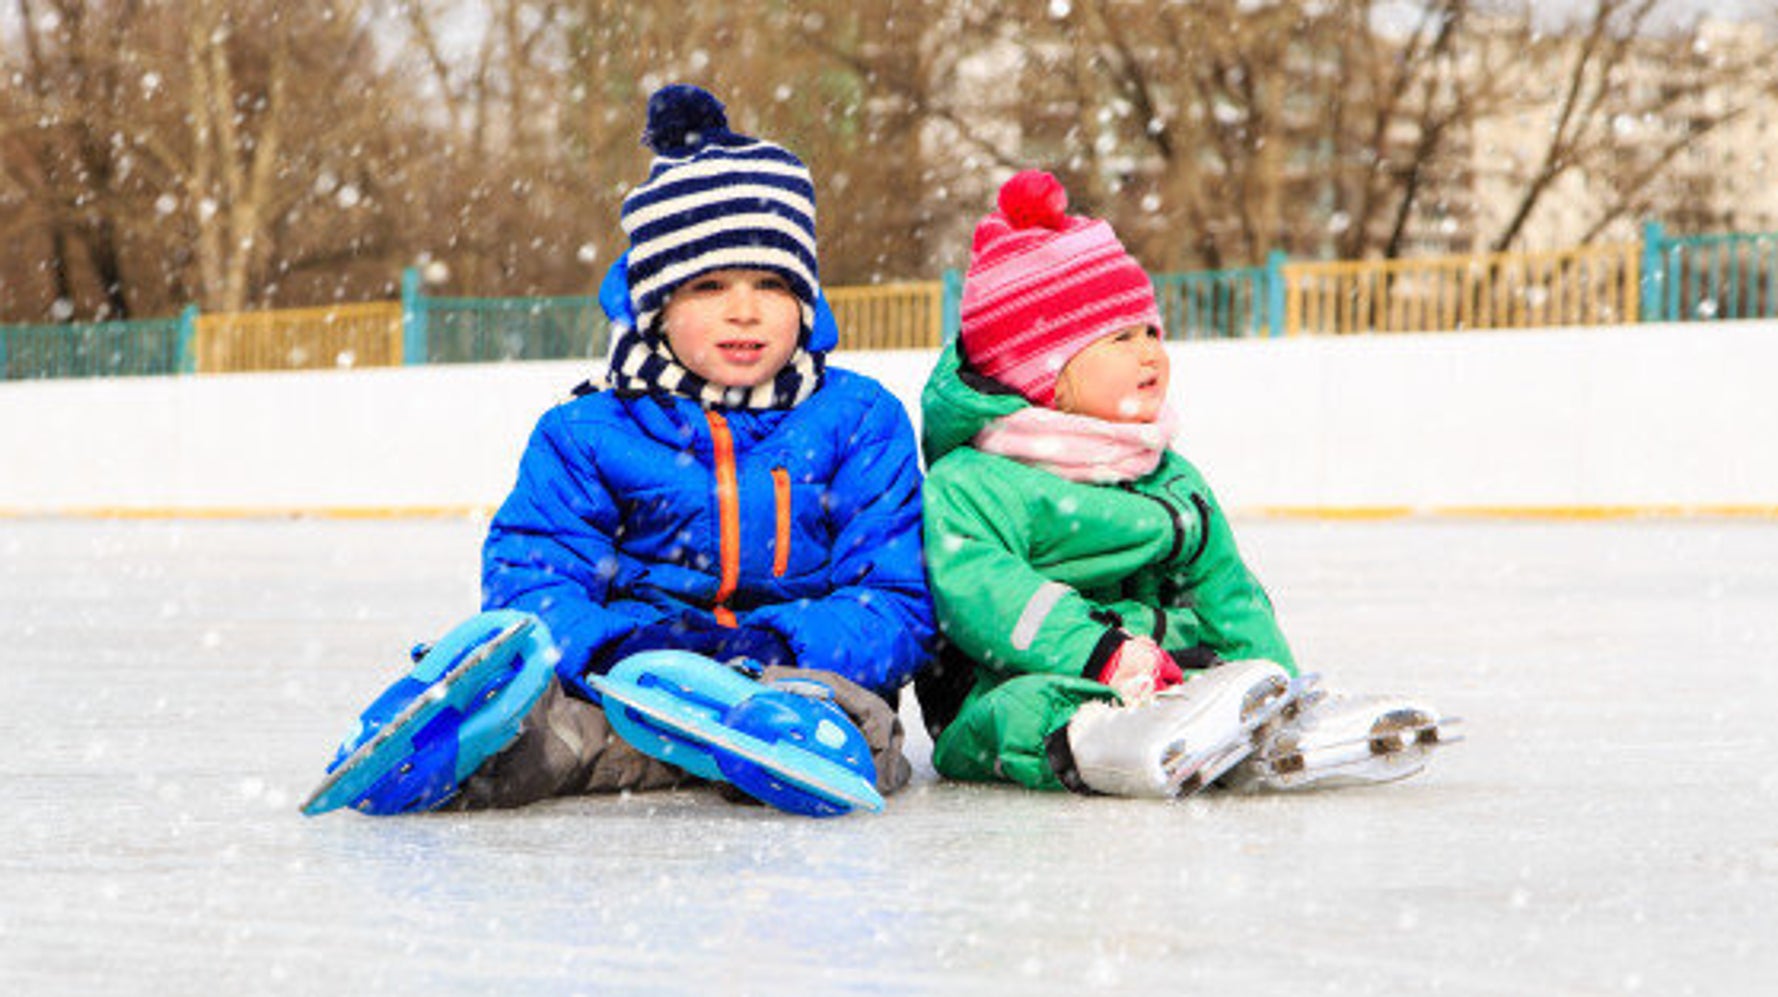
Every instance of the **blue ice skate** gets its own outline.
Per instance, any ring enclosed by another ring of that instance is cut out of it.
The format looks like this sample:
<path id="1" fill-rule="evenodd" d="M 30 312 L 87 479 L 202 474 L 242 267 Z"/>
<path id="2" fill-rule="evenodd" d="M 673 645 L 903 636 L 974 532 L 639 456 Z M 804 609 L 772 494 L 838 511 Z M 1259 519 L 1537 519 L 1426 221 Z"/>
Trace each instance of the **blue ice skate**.
<path id="1" fill-rule="evenodd" d="M 522 721 L 546 689 L 558 654 L 542 621 L 527 613 L 504 610 L 481 613 L 456 627 L 418 659 L 410 673 L 390 686 L 360 715 L 360 729 L 343 743 L 320 785 L 301 809 L 311 817 L 345 806 L 374 816 L 429 811 L 449 800 L 472 772 L 518 737 Z"/>
<path id="2" fill-rule="evenodd" d="M 885 804 L 875 787 L 875 765 L 863 734 L 832 701 L 829 688 L 814 680 L 786 680 L 766 686 L 727 666 L 687 651 L 647 651 L 623 659 L 606 675 L 588 675 L 616 732 L 640 751 L 706 779 L 729 782 L 756 799 L 788 812 L 819 817 L 840 815 L 859 809 L 880 812 Z"/>

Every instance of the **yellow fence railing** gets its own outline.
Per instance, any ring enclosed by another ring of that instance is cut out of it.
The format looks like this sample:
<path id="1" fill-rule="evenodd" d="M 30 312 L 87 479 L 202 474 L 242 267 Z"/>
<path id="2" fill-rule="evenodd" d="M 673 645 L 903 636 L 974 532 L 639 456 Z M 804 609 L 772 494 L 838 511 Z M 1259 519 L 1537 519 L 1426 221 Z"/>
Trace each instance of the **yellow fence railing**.
<path id="1" fill-rule="evenodd" d="M 1637 322 L 1640 296 L 1640 247 L 1632 243 L 1546 252 L 1527 252 L 1421 259 L 1286 263 L 1282 268 L 1286 334 L 1347 334 L 1614 324 Z"/>
<path id="2" fill-rule="evenodd" d="M 939 347 L 943 339 L 943 282 L 931 281 L 848 287 L 828 287 L 825 292 L 841 333 L 840 348 L 844 350 L 883 350 Z"/>
<path id="3" fill-rule="evenodd" d="M 391 301 L 257 312 L 204 315 L 196 319 L 195 349 L 196 371 L 204 373 L 393 366 L 403 363 L 403 328 L 401 303 Z"/>

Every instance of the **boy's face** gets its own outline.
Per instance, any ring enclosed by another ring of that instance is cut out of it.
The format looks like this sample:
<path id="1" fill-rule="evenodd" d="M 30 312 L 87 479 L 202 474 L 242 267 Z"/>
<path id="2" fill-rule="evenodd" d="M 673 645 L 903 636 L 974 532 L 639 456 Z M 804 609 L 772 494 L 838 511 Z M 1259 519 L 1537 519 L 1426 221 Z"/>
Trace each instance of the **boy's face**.
<path id="1" fill-rule="evenodd" d="M 753 269 L 726 269 L 706 273 L 685 282 L 670 296 L 663 313 L 663 332 L 673 353 L 688 369 L 716 386 L 751 388 L 772 380 L 790 359 L 797 346 L 801 323 L 801 306 L 785 278 L 773 272 Z"/>
<path id="2" fill-rule="evenodd" d="M 1113 422 L 1154 422 L 1166 399 L 1171 366 L 1157 330 L 1144 326 L 1133 326 L 1097 340 L 1069 360 L 1056 384 L 1054 406 L 1057 410 Z"/>

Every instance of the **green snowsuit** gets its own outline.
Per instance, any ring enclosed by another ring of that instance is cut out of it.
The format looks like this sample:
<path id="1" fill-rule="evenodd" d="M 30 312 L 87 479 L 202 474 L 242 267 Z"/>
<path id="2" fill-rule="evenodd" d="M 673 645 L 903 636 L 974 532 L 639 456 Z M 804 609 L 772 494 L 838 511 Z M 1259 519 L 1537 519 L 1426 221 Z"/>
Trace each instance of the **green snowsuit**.
<path id="1" fill-rule="evenodd" d="M 1294 662 L 1266 594 L 1240 558 L 1230 528 L 1201 474 L 1179 454 L 1168 450 L 1156 470 L 1131 483 L 1114 485 L 1075 483 L 1045 470 L 974 449 L 969 443 L 983 426 L 1030 403 L 963 366 L 955 346 L 945 349 L 923 392 L 923 447 L 929 467 L 924 496 L 925 551 L 940 629 L 951 650 L 919 683 L 920 703 L 935 737 L 933 765 L 945 777 L 976 781 L 1008 779 L 1037 789 L 1063 788 L 1046 755 L 1046 742 L 1087 699 L 1115 699 L 1114 691 L 1093 679 L 1131 635 L 1151 637 L 1185 666 L 1210 659 L 1270 658 L 1294 673 Z"/>

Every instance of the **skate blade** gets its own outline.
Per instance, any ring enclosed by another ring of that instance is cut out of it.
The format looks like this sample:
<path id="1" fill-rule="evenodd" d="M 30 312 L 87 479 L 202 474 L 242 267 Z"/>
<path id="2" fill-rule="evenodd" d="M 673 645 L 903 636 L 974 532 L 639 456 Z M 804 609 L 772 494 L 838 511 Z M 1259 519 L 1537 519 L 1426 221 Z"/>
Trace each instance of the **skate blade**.
<path id="1" fill-rule="evenodd" d="M 626 658 L 605 675 L 587 675 L 586 682 L 597 694 L 619 736 L 638 750 L 708 781 L 724 781 L 707 739 L 687 737 L 684 731 L 718 726 L 726 712 L 762 688 L 755 680 L 729 667 L 712 667 L 710 660 L 677 651 L 651 651 Z M 669 717 L 670 723 L 656 718 Z"/>
<path id="2" fill-rule="evenodd" d="M 1268 688 L 1249 693 L 1247 701 L 1243 705 L 1243 730 L 1224 741 L 1194 755 L 1182 752 L 1163 757 L 1163 768 L 1168 774 L 1167 787 L 1174 798 L 1188 797 L 1202 790 L 1249 757 L 1274 735 L 1279 727 L 1325 694 L 1317 689 L 1319 674 L 1307 674 L 1283 682 L 1267 683 Z"/>
<path id="3" fill-rule="evenodd" d="M 1357 738 L 1319 744 L 1265 755 L 1252 760 L 1256 771 L 1249 780 L 1261 788 L 1294 789 L 1324 786 L 1328 788 L 1399 781 L 1423 771 L 1435 750 L 1463 741 L 1464 737 L 1449 730 L 1461 724 L 1461 718 L 1443 717 L 1427 723 L 1400 725 Z"/>
<path id="4" fill-rule="evenodd" d="M 683 685 L 641 681 L 635 683 L 613 682 L 606 676 L 587 677 L 605 702 L 614 727 L 634 748 L 681 767 L 694 758 L 701 768 L 706 760 L 712 781 L 725 781 L 714 754 L 725 753 L 750 761 L 775 777 L 841 808 L 881 812 L 886 805 L 873 784 L 846 768 L 811 751 L 783 742 L 769 743 L 724 725 L 722 718 L 728 707 L 738 700 L 725 692 L 714 697 L 689 695 Z M 755 692 L 758 684 L 737 675 L 736 679 Z M 718 711 L 719 700 L 727 700 Z"/>
<path id="5" fill-rule="evenodd" d="M 484 679 L 498 677 L 517 652 L 512 645 L 529 631 L 533 623 L 527 618 L 509 623 L 485 639 L 369 737 L 333 766 L 299 809 L 304 815 L 315 816 L 349 805 L 405 760 L 412 737 L 443 710 L 454 706 L 462 709 L 479 697 L 496 693 Z"/>

